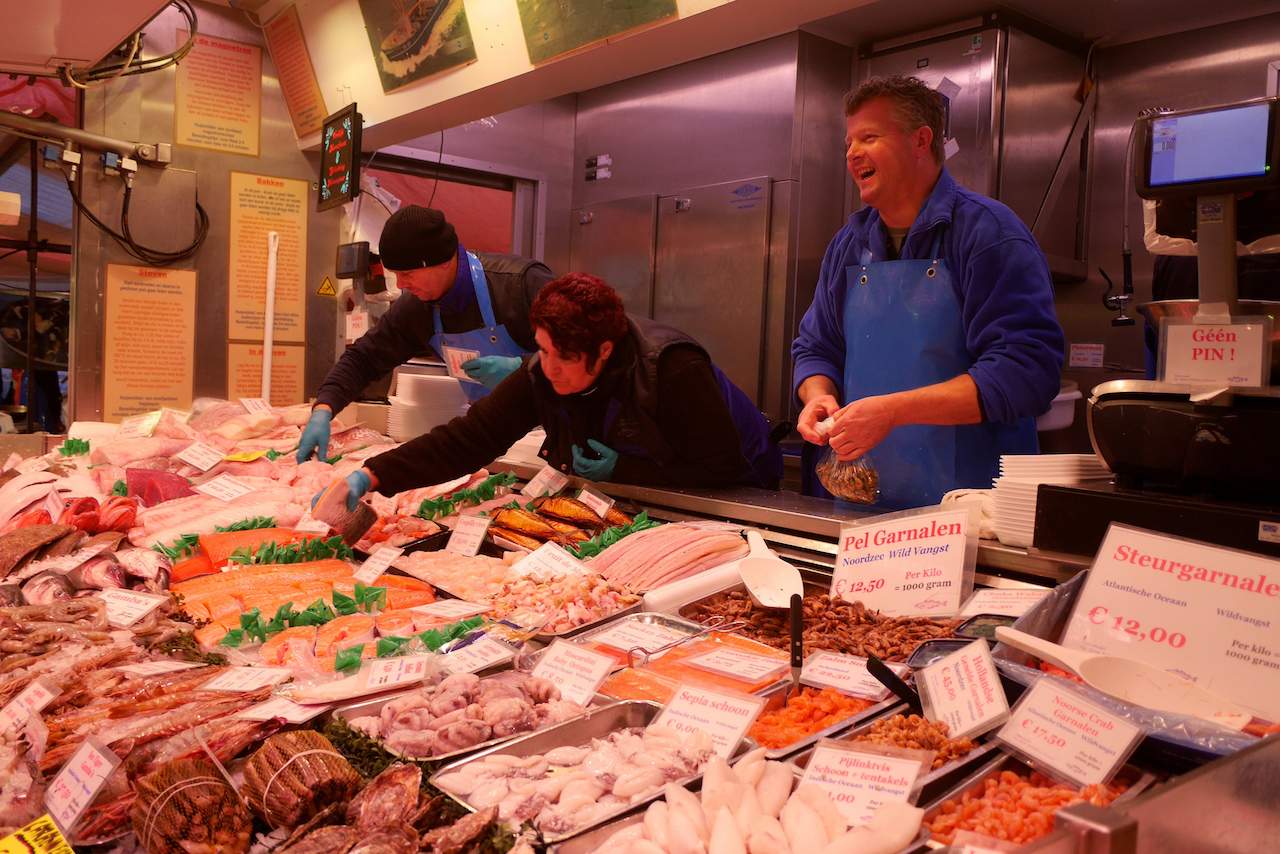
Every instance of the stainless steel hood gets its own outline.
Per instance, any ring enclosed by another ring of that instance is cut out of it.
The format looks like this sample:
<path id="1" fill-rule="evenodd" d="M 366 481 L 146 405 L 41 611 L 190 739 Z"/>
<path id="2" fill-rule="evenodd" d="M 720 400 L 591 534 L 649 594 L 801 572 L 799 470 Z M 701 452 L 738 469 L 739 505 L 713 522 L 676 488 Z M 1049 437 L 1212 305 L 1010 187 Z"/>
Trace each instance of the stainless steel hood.
<path id="1" fill-rule="evenodd" d="M 76 69 L 89 68 L 96 64 L 168 5 L 167 0 L 42 0 L 35 2 L 7 4 L 4 26 L 0 28 L 0 71 L 48 74 L 69 65 Z M 162 52 L 171 49 L 173 45 L 165 45 Z"/>

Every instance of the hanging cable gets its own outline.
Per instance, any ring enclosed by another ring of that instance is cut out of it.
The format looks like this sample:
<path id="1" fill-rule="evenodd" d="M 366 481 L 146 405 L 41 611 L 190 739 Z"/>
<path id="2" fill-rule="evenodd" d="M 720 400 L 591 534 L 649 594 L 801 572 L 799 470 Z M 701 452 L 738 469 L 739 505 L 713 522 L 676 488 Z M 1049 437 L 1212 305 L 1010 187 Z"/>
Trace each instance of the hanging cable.
<path id="1" fill-rule="evenodd" d="M 141 44 L 142 31 L 135 32 L 133 47 L 124 61 L 99 65 L 78 74 L 69 65 L 58 69 L 58 76 L 66 84 L 82 90 L 92 85 L 121 77 L 153 72 L 175 65 L 187 56 L 193 48 L 198 30 L 198 18 L 190 0 L 170 0 L 170 5 L 176 8 L 186 20 L 189 32 L 188 38 L 184 44 L 171 53 L 149 59 L 135 60 Z"/>
<path id="2" fill-rule="evenodd" d="M 67 184 L 72 200 L 76 207 L 92 224 L 112 238 L 125 252 L 143 263 L 154 266 L 167 266 L 190 257 L 197 252 L 207 237 L 210 223 L 207 213 L 200 204 L 197 197 L 195 204 L 195 235 L 190 245 L 178 250 L 161 250 L 141 245 L 133 239 L 128 222 L 128 217 L 132 195 L 132 187 L 126 183 L 121 212 L 121 231 L 117 231 L 103 222 L 84 204 L 73 181 L 67 176 Z"/>
<path id="3" fill-rule="evenodd" d="M 437 166 L 433 188 L 427 207 L 432 207 L 438 186 L 440 177 L 440 173 L 443 165 L 442 161 L 444 138 L 444 130 L 440 130 L 440 139 L 437 160 Z"/>

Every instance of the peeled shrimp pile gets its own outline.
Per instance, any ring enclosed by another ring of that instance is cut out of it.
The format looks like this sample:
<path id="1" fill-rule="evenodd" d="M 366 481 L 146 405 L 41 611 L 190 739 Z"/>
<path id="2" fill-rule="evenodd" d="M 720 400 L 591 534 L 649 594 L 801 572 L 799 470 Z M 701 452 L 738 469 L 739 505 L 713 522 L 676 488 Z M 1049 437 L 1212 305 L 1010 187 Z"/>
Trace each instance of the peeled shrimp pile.
<path id="1" fill-rule="evenodd" d="M 383 742 L 388 749 L 411 758 L 427 758 L 465 749 L 494 738 L 506 738 L 563 721 L 583 713 L 583 706 L 560 699 L 559 689 L 547 680 L 516 672 L 505 672 L 484 679 L 465 673 L 451 674 L 438 684 L 411 693 L 386 704 L 378 716 L 352 718 L 350 725 Z"/>
<path id="2" fill-rule="evenodd" d="M 636 603 L 640 599 L 637 595 L 618 589 L 600 576 L 588 572 L 577 575 L 568 575 L 550 579 L 523 578 L 508 585 L 490 600 L 495 617 L 500 619 L 511 615 L 522 624 L 532 622 L 524 616 L 536 613 L 548 618 L 542 629 L 546 633 L 564 632 L 616 613 Z"/>
<path id="3" fill-rule="evenodd" d="M 582 746 L 556 748 L 547 753 L 525 757 L 498 753 L 480 758 L 434 780 L 438 787 L 461 797 L 478 810 L 497 804 L 500 818 L 515 826 L 530 819 L 543 834 L 560 835 L 586 828 L 647 797 L 666 783 L 694 776 L 713 755 L 710 738 L 702 733 L 689 737 L 664 727 L 624 729 Z"/>
<path id="4" fill-rule="evenodd" d="M 744 755 L 732 768 L 719 756 L 707 765 L 700 794 L 694 794 L 672 782 L 665 786 L 665 800 L 653 802 L 641 821 L 618 831 L 596 850 L 619 854 L 871 854 L 887 854 L 901 850 L 916 837 L 924 811 L 901 802 L 885 802 L 868 825 L 852 829 L 822 789 L 808 784 L 792 791 L 794 777 L 789 765 L 763 760 L 764 748 Z"/>

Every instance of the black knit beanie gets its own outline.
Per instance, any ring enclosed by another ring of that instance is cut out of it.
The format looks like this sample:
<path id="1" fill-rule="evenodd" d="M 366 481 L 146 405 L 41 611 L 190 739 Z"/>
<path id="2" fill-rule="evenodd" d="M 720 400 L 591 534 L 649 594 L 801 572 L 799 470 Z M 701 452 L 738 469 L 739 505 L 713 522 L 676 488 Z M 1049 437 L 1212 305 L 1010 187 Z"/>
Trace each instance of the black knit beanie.
<path id="1" fill-rule="evenodd" d="M 400 271 L 443 264 L 456 255 L 458 248 L 456 231 L 441 211 L 417 205 L 410 205 L 400 209 L 389 217 L 379 239 L 378 252 L 386 269 Z"/>

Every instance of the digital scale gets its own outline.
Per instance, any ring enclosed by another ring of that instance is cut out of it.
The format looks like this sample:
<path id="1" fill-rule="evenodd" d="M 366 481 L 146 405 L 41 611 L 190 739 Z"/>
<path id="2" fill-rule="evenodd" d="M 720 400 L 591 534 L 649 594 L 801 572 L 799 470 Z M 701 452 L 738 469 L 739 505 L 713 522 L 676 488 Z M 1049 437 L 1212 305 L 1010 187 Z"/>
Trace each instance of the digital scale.
<path id="1" fill-rule="evenodd" d="M 1112 521 L 1248 550 L 1280 556 L 1280 389 L 1273 385 L 1275 317 L 1242 313 L 1237 287 L 1237 194 L 1280 189 L 1280 98 L 1266 98 L 1206 109 L 1157 113 L 1139 118 L 1134 127 L 1140 158 L 1135 180 L 1137 194 L 1146 200 L 1194 197 L 1200 300 L 1193 316 L 1161 318 L 1159 372 L 1157 381 L 1119 380 L 1095 386 L 1088 403 L 1087 420 L 1092 447 L 1115 475 L 1114 486 L 1040 486 L 1033 545 L 1042 550 L 1092 555 Z"/>

